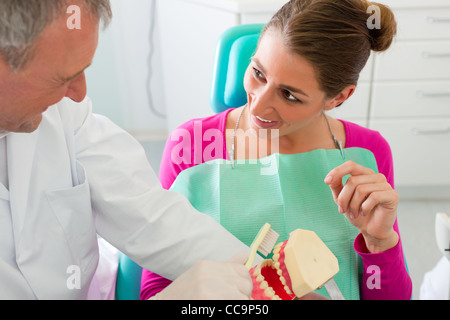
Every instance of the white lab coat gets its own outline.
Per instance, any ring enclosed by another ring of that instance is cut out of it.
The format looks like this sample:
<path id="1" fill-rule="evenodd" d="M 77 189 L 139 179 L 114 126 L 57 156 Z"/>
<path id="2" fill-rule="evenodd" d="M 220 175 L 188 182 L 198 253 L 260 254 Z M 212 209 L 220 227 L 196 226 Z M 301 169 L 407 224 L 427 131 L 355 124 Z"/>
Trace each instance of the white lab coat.
<path id="1" fill-rule="evenodd" d="M 156 176 L 148 163 L 145 153 L 137 141 L 104 117 L 92 114 L 90 99 L 78 104 L 64 98 L 60 103 L 48 109 L 38 130 L 31 134 L 10 133 L 7 137 L 7 150 L 11 223 L 0 225 L 0 234 L 12 234 L 14 247 L 15 262 L 6 267 L 0 256 L 0 298 L 29 298 L 30 291 L 38 299 L 85 299 L 98 262 L 97 233 L 140 265 L 173 280 L 200 259 L 226 260 L 238 252 L 249 249 L 210 218 L 195 211 L 187 200 L 178 194 L 162 189 Z M 80 270 L 79 286 L 72 280 Z"/>

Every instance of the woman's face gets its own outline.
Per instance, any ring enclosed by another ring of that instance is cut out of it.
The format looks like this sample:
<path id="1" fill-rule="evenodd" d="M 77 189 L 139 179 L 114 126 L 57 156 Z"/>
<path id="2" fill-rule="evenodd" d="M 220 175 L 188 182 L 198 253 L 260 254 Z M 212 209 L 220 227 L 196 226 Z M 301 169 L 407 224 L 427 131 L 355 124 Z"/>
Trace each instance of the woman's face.
<path id="1" fill-rule="evenodd" d="M 279 137 L 294 135 L 310 125 L 326 110 L 330 110 L 342 102 L 335 99 L 327 99 L 325 94 L 319 87 L 314 69 L 310 63 L 299 55 L 289 52 L 285 49 L 281 40 L 281 36 L 278 31 L 268 30 L 261 40 L 257 51 L 253 58 L 244 78 L 244 86 L 248 96 L 248 108 L 251 128 L 259 132 L 259 129 L 279 129 Z"/>

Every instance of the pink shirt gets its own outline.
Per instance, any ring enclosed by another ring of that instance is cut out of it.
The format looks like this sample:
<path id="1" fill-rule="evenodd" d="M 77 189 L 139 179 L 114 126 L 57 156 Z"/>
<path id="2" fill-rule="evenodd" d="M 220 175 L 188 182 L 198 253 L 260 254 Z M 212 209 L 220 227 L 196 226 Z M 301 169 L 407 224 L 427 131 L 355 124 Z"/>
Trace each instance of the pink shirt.
<path id="1" fill-rule="evenodd" d="M 214 133 L 214 130 L 222 133 L 223 141 L 222 153 L 214 155 L 214 159 L 227 159 L 225 136 L 227 116 L 231 110 L 209 117 L 201 119 L 194 119 L 182 125 L 172 133 L 167 142 L 162 158 L 159 178 L 162 185 L 165 189 L 169 189 L 180 172 L 184 170 L 212 159 L 202 159 L 205 148 L 212 143 L 203 137 L 206 132 Z M 381 253 L 373 254 L 368 252 L 361 234 L 355 239 L 354 248 L 362 258 L 364 271 L 361 281 L 361 298 L 365 300 L 374 299 L 411 299 L 412 291 L 412 283 L 406 268 L 401 241 L 393 248 Z M 393 188 L 394 186 L 393 161 L 390 147 L 386 140 L 377 132 L 346 121 L 340 120 L 344 125 L 346 133 L 346 148 L 357 147 L 368 149 L 374 154 L 380 173 L 384 174 Z M 141 287 L 141 299 L 148 299 L 162 290 L 172 282 L 144 269 L 142 276 Z M 191 153 L 181 154 L 178 151 L 181 137 L 190 137 Z M 373 270 L 369 267 L 374 265 L 379 267 L 381 282 L 379 288 L 370 285 L 371 277 L 377 270 Z M 397 221 L 393 228 L 399 233 Z"/>

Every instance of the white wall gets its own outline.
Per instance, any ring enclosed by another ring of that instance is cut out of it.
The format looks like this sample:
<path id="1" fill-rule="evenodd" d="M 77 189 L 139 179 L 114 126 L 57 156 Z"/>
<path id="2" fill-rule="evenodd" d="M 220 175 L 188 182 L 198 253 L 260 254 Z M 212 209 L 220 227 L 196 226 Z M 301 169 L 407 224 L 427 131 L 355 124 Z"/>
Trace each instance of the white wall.
<path id="1" fill-rule="evenodd" d="M 93 63 L 86 73 L 88 84 L 88 94 L 94 102 L 94 112 L 107 116 L 124 129 L 136 134 L 143 140 L 163 140 L 166 133 L 166 119 L 160 115 L 165 115 L 164 99 L 162 85 L 157 79 L 161 77 L 161 73 L 158 69 L 160 56 L 156 47 L 150 63 L 149 62 L 151 43 L 157 43 L 158 34 L 154 31 L 152 39 L 150 35 L 152 12 L 152 0 L 135 0 L 131 1 L 117 0 L 111 0 L 113 8 L 114 17 L 109 27 L 100 34 L 99 46 Z M 152 104 L 156 112 L 151 109 Z M 150 71 L 152 76 L 149 82 Z"/>

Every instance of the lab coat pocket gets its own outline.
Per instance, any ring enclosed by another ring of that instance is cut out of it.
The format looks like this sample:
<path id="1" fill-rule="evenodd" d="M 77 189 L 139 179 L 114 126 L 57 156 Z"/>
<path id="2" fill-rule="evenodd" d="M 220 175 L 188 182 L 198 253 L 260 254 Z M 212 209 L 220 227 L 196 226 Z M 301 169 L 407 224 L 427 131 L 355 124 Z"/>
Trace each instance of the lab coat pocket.
<path id="1" fill-rule="evenodd" d="M 98 246 L 93 214 L 92 212 L 89 186 L 84 169 L 77 161 L 77 166 L 78 180 L 79 184 L 69 188 L 50 191 L 47 191 L 47 197 L 51 207 L 55 215 L 64 232 L 67 243 L 73 257 L 74 264 L 80 267 L 82 272 L 93 273 L 98 263 Z"/>

